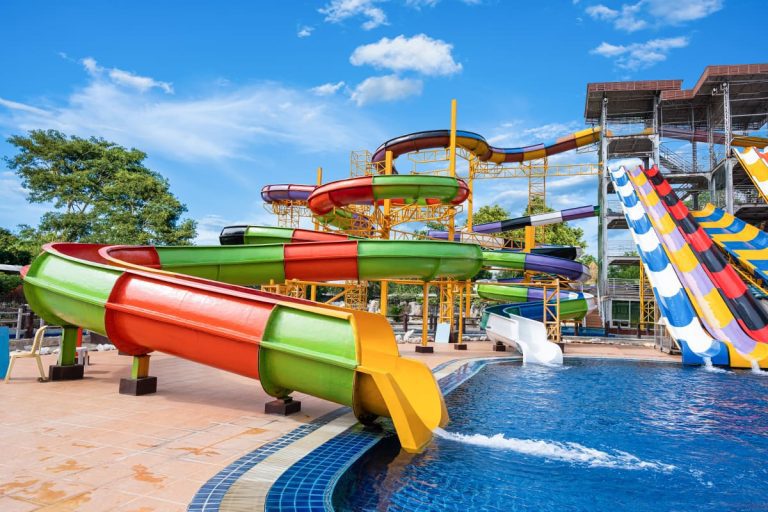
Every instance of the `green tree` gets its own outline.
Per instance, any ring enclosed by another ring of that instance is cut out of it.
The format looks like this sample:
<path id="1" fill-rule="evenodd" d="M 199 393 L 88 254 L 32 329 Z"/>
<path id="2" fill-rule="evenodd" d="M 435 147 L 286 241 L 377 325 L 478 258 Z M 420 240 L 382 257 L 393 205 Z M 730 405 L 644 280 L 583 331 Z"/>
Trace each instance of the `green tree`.
<path id="1" fill-rule="evenodd" d="M 510 219 L 511 217 L 508 211 L 501 206 L 496 204 L 483 206 L 473 213 L 473 226 Z M 497 235 L 507 238 L 514 232 L 508 231 L 497 234 Z"/>
<path id="2" fill-rule="evenodd" d="M 25 245 L 19 237 L 7 229 L 0 228 L 0 264 L 19 265 L 25 265 L 31 262 L 33 254 L 29 247 Z"/>
<path id="3" fill-rule="evenodd" d="M 3 158 L 8 166 L 21 178 L 23 186 L 29 191 L 28 200 L 33 203 L 52 203 L 55 210 L 44 213 L 38 227 L 21 226 L 20 236 L 38 243 L 59 240 L 113 244 L 143 244 L 176 245 L 189 244 L 196 234 L 196 226 L 193 220 L 181 218 L 187 208 L 170 192 L 168 180 L 143 165 L 146 154 L 136 149 L 127 149 L 105 139 L 93 137 L 86 139 L 74 136 L 67 136 L 55 130 L 33 130 L 26 136 L 13 136 L 7 141 L 18 149 L 18 155 Z"/>
<path id="4" fill-rule="evenodd" d="M 608 267 L 608 278 L 629 279 L 633 279 L 637 280 L 640 276 L 640 270 L 639 265 L 612 265 Z"/>
<path id="5" fill-rule="evenodd" d="M 0 273 L 0 296 L 5 295 L 11 292 L 23 283 L 19 275 L 12 274 L 6 274 Z"/>

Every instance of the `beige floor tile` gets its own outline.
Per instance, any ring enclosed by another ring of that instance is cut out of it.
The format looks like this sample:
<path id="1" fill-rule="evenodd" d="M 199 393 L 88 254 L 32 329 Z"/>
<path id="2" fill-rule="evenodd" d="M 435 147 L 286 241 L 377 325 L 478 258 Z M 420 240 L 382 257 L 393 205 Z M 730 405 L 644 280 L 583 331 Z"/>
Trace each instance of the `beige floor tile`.
<path id="1" fill-rule="evenodd" d="M 38 509 L 40 505 L 11 497 L 0 496 L 0 510 L 4 512 L 29 512 Z"/>

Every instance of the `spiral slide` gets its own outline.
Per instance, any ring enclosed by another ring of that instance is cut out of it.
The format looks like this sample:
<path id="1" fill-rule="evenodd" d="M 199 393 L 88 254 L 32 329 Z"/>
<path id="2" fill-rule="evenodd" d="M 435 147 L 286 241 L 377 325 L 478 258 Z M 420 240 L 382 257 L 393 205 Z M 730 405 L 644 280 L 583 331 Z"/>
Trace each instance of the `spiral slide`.
<path id="1" fill-rule="evenodd" d="M 736 156 L 740 162 L 764 200 L 768 203 L 768 153 L 764 150 L 761 151 L 754 147 L 751 147 L 742 152 L 735 151 Z M 763 140 L 763 146 L 768 146 L 768 140 Z"/>
<path id="2" fill-rule="evenodd" d="M 708 357 L 713 364 L 728 366 L 728 350 L 722 343 L 714 339 L 705 331 L 691 302 L 654 229 L 650 220 L 630 182 L 625 167 L 610 170 L 610 174 L 621 203 L 627 223 L 655 295 L 657 304 L 669 332 L 681 347 L 683 364 L 704 364 L 703 358 Z"/>
<path id="3" fill-rule="evenodd" d="M 727 295 L 715 285 L 710 274 L 701 263 L 690 245 L 685 239 L 641 168 L 636 168 L 629 171 L 628 176 L 660 240 L 702 323 L 712 337 L 726 343 L 729 350 L 729 359 L 731 367 L 751 367 L 751 361 L 760 361 L 768 357 L 768 346 L 751 337 L 747 331 L 745 325 L 734 316 Z"/>
<path id="4" fill-rule="evenodd" d="M 690 212 L 705 232 L 718 246 L 752 274 L 764 287 L 768 287 L 768 234 L 722 210 L 708 203 L 703 210 Z"/>
<path id="5" fill-rule="evenodd" d="M 519 348 L 525 363 L 552 364 L 562 364 L 563 355 L 560 347 L 548 340 L 545 327 L 543 323 L 545 294 L 543 288 L 508 285 L 480 280 L 477 284 L 477 292 L 480 297 L 489 300 L 508 303 L 487 308 L 481 326 L 485 328 L 488 336 L 492 341 L 515 345 Z M 486 251 L 483 258 L 485 267 L 524 271 L 531 271 L 560 276 L 570 280 L 584 281 L 590 278 L 589 269 L 581 263 L 567 259 L 528 253 L 505 251 Z M 560 309 L 560 318 L 566 320 L 580 320 L 597 306 L 592 295 L 563 289 L 559 293 Z"/>

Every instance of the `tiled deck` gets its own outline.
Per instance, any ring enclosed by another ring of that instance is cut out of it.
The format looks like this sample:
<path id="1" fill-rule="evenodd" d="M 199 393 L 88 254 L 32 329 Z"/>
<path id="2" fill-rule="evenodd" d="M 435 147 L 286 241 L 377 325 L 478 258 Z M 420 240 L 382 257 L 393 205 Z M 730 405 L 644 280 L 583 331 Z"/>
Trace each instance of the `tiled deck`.
<path id="1" fill-rule="evenodd" d="M 0 508 L 3 512 L 24 511 L 158 511 L 185 510 L 200 487 L 223 469 L 255 449 L 325 414 L 338 409 L 338 405 L 299 394 L 294 395 L 302 402 L 302 412 L 286 418 L 263 415 L 263 403 L 269 400 L 258 382 L 161 354 L 153 356 L 151 374 L 158 377 L 158 394 L 139 397 L 124 396 L 117 393 L 119 379 L 129 375 L 130 358 L 118 356 L 116 352 L 93 352 L 85 381 L 37 383 L 33 360 L 18 362 L 11 383 L 0 387 L 0 444 L 4 453 L 0 460 Z M 432 367 L 458 357 L 489 357 L 510 354 L 491 352 L 489 343 L 472 343 L 466 353 L 442 346 L 432 355 L 413 355 L 413 346 L 401 345 L 401 353 L 423 360 Z M 645 348 L 579 345 L 569 345 L 566 354 L 671 359 L 667 355 Z M 46 365 L 53 361 L 53 356 L 46 356 Z"/>

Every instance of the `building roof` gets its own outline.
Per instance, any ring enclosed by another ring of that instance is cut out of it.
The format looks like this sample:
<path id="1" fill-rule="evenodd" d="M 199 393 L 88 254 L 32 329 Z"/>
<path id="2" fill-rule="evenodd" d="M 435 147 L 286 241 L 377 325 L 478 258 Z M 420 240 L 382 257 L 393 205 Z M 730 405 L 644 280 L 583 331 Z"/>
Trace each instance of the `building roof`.
<path id="1" fill-rule="evenodd" d="M 661 124 L 690 126 L 692 117 L 699 123 L 706 120 L 707 110 L 710 105 L 718 107 L 722 106 L 722 98 L 716 92 L 723 83 L 729 82 L 731 102 L 732 126 L 733 130 L 757 130 L 766 123 L 768 108 L 768 64 L 744 64 L 740 65 L 715 65 L 706 67 L 700 78 L 691 89 L 682 89 L 682 79 L 615 82 L 588 82 L 585 107 L 585 118 L 587 122 L 596 123 L 600 120 L 601 104 L 604 97 L 608 99 L 608 114 L 611 122 L 634 122 L 652 117 L 654 97 L 659 96 L 661 108 Z"/>

